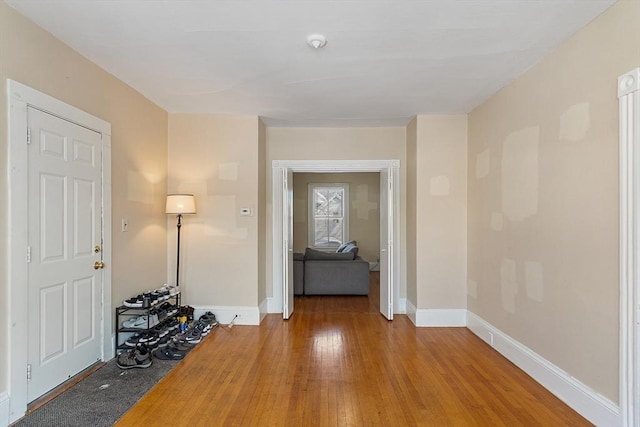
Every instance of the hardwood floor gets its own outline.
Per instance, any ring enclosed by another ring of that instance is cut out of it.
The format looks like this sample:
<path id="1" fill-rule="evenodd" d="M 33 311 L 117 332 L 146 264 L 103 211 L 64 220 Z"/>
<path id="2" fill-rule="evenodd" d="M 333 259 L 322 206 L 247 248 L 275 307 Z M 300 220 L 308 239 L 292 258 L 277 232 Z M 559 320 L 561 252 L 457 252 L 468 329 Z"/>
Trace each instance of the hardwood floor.
<path id="1" fill-rule="evenodd" d="M 379 314 L 376 299 L 364 297 L 296 297 L 295 313 L 289 321 L 283 321 L 280 315 L 268 315 L 260 326 L 236 326 L 230 329 L 220 327 L 199 345 L 119 421 L 118 426 L 170 425 L 175 426 L 560 426 L 581 426 L 590 424 L 465 328 L 415 328 L 407 316 L 397 315 L 391 323 Z M 372 276 L 373 295 L 377 277 Z"/>

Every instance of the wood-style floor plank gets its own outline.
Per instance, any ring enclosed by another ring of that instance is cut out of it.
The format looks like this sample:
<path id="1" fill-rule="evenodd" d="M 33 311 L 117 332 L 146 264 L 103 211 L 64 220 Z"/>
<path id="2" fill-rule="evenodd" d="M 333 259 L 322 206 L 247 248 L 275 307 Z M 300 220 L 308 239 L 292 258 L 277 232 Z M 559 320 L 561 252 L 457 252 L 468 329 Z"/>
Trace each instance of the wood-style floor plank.
<path id="1" fill-rule="evenodd" d="M 236 326 L 231 329 L 220 327 L 200 344 L 118 422 L 119 426 L 171 425 L 176 426 L 527 426 L 587 426 L 588 422 L 465 328 L 415 328 L 406 316 L 399 315 L 390 323 L 378 313 L 378 275 L 372 274 L 371 297 L 295 297 L 295 315 L 285 322 L 279 315 L 268 315 L 260 326 Z"/>

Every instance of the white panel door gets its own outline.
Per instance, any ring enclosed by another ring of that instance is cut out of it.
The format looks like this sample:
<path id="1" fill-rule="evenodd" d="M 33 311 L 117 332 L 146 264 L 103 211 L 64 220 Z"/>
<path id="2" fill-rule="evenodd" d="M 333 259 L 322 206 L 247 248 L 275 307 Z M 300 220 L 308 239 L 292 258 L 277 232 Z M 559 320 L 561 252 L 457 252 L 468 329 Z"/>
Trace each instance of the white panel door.
<path id="1" fill-rule="evenodd" d="M 102 272 L 94 268 L 94 263 L 102 261 L 101 245 L 102 163 L 101 134 L 33 108 L 28 108 L 28 123 L 31 139 L 28 151 L 28 201 L 29 205 L 28 234 L 29 250 L 28 257 L 28 401 L 32 401 L 94 363 L 101 359 L 101 312 Z"/>
<path id="2" fill-rule="evenodd" d="M 291 169 L 284 169 L 283 184 L 283 234 L 285 238 L 283 242 L 283 266 L 284 288 L 283 295 L 284 299 L 283 310 L 283 315 L 284 319 L 289 319 L 293 313 L 294 309 L 293 263 L 293 179 Z"/>
<path id="3" fill-rule="evenodd" d="M 393 199 L 393 194 L 391 182 L 389 178 L 389 172 L 385 169 L 380 172 L 380 310 L 381 314 L 389 320 L 393 320 L 393 296 L 391 284 L 392 263 L 392 243 L 389 232 L 393 222 L 393 206 L 391 202 Z"/>

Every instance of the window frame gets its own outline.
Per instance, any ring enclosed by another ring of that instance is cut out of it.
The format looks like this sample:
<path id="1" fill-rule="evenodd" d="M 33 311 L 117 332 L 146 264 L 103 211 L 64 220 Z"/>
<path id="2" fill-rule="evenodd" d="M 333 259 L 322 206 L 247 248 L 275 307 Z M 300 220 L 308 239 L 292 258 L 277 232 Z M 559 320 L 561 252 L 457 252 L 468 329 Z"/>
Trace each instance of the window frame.
<path id="1" fill-rule="evenodd" d="M 342 243 L 349 242 L 349 207 L 350 203 L 349 192 L 349 183 L 308 183 L 307 219 L 307 246 L 314 249 L 324 251 L 334 251 L 338 248 L 340 244 L 334 246 L 315 246 L 315 221 L 316 217 L 314 214 L 314 196 L 316 188 L 337 187 L 343 189 L 343 201 L 342 205 L 343 211 L 342 220 L 343 222 Z"/>

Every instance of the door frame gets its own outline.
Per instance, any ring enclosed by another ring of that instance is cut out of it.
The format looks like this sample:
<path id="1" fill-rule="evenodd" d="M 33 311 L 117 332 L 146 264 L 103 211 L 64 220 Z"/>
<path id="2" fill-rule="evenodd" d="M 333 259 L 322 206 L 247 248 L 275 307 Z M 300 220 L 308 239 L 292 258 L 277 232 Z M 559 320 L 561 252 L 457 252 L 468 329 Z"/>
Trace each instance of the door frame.
<path id="1" fill-rule="evenodd" d="M 27 285 L 28 278 L 26 261 L 28 229 L 28 152 L 26 141 L 27 117 L 27 108 L 32 107 L 94 131 L 100 133 L 102 138 L 102 220 L 103 258 L 107 267 L 111 267 L 111 124 L 43 93 L 15 81 L 7 79 L 8 113 L 8 142 L 9 148 L 8 173 L 8 225 L 8 269 L 7 276 L 9 293 L 8 316 L 8 327 L 9 359 L 8 364 L 10 405 L 9 422 L 13 422 L 25 415 L 27 408 L 27 371 L 28 298 Z M 106 360 L 113 354 L 111 305 L 111 268 L 102 269 L 101 312 L 101 359 Z"/>
<path id="2" fill-rule="evenodd" d="M 640 427 L 640 257 L 640 99 L 640 67 L 618 77 L 619 119 L 620 191 L 620 417 L 622 427 Z"/>
<path id="3" fill-rule="evenodd" d="M 393 313 L 404 313 L 404 308 L 400 306 L 399 290 L 400 286 L 400 250 L 401 246 L 400 221 L 400 160 L 395 159 L 391 160 L 272 160 L 272 206 L 273 210 L 272 229 L 273 240 L 272 250 L 273 254 L 272 259 L 273 296 L 272 301 L 273 312 L 283 312 L 284 273 L 283 268 L 283 245 L 286 238 L 285 234 L 283 216 L 283 173 L 289 170 L 293 172 L 337 173 L 354 172 L 379 172 L 384 170 L 388 172 L 393 190 L 393 224 L 389 224 L 390 237 L 387 249 L 391 255 L 390 278 L 388 282 L 389 292 L 393 297 Z"/>

